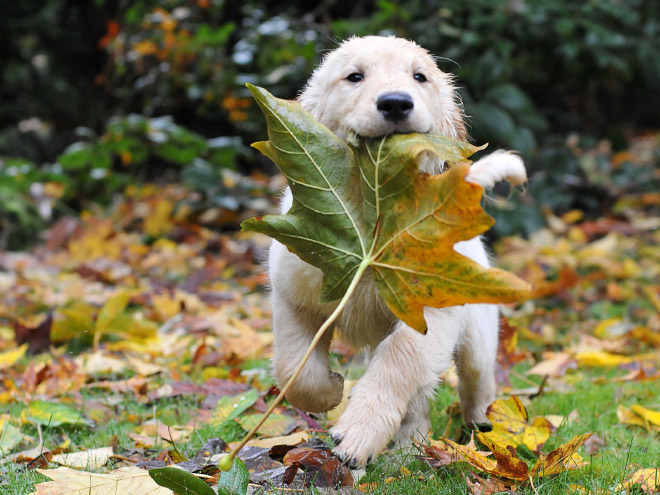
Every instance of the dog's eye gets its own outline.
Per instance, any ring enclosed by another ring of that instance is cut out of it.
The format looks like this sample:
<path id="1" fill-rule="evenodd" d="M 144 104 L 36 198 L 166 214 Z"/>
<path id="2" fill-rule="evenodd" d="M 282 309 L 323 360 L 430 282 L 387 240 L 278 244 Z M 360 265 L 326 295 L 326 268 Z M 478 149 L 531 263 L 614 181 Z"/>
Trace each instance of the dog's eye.
<path id="1" fill-rule="evenodd" d="M 355 83 L 360 82 L 363 78 L 364 77 L 363 74 L 359 73 L 355 72 L 357 73 L 352 73 L 348 76 L 345 78 L 349 81 L 353 83 Z"/>
<path id="2" fill-rule="evenodd" d="M 428 81 L 425 75 L 420 73 L 417 73 L 413 76 L 415 80 L 421 83 Z"/>

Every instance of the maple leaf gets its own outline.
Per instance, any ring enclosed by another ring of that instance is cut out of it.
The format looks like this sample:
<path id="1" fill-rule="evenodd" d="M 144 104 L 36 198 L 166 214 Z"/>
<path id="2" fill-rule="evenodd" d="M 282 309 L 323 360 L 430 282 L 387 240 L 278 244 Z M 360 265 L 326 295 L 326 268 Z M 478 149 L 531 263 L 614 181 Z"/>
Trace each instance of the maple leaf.
<path id="1" fill-rule="evenodd" d="M 30 495 L 108 495 L 120 493 L 124 495 L 173 495 L 172 491 L 166 488 L 160 487 L 150 478 L 148 471 L 135 467 L 125 467 L 106 474 L 102 474 L 76 470 L 64 467 L 54 469 L 37 469 L 39 473 L 54 480 L 36 484 L 36 491 Z"/>
<path id="2" fill-rule="evenodd" d="M 287 179 L 293 195 L 293 205 L 287 213 L 250 219 L 241 224 L 242 228 L 269 235 L 286 245 L 288 249 L 324 272 L 320 302 L 330 302 L 344 296 L 355 277 L 368 267 L 372 270 L 378 290 L 393 313 L 419 332 L 427 330 L 422 310 L 425 306 L 442 307 L 471 303 L 496 303 L 517 301 L 529 295 L 529 286 L 513 275 L 498 269 L 487 269 L 454 251 L 453 244 L 473 238 L 486 231 L 495 222 L 481 208 L 480 202 L 483 192 L 481 186 L 464 181 L 470 166 L 463 162 L 436 176 L 418 172 L 420 158 L 430 154 L 450 163 L 462 162 L 480 148 L 445 137 L 421 134 L 392 135 L 381 139 L 368 139 L 348 144 L 317 121 L 296 102 L 278 99 L 263 89 L 247 85 L 266 117 L 270 140 L 252 145 L 275 162 Z"/>
<path id="3" fill-rule="evenodd" d="M 456 456 L 462 456 L 463 460 L 473 467 L 481 471 L 507 479 L 519 481 L 529 480 L 533 477 L 539 477 L 550 476 L 568 470 L 579 468 L 585 464 L 575 451 L 593 434 L 578 435 L 560 446 L 548 454 L 541 454 L 534 466 L 530 469 L 526 462 L 518 457 L 516 448 L 512 445 L 500 444 L 481 433 L 477 433 L 478 440 L 486 446 L 492 453 L 492 458 L 487 457 L 467 446 L 458 444 L 446 438 L 441 439 Z"/>
<path id="4" fill-rule="evenodd" d="M 483 434 L 483 437 L 501 445 L 509 445 L 516 447 L 522 444 L 532 451 L 538 453 L 545 442 L 549 439 L 551 432 L 555 429 L 548 419 L 541 417 L 536 417 L 529 424 L 527 410 L 517 396 L 513 396 L 506 400 L 497 400 L 491 404 L 485 413 L 492 423 L 493 427 L 492 431 Z"/>

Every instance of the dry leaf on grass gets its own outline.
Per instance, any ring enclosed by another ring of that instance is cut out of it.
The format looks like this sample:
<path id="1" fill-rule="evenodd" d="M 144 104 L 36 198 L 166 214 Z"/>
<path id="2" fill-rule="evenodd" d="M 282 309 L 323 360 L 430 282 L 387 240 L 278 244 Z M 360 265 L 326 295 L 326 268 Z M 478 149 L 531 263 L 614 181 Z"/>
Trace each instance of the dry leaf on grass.
<path id="1" fill-rule="evenodd" d="M 305 431 L 300 431 L 286 436 L 269 438 L 263 438 L 252 440 L 247 443 L 247 446 L 266 448 L 271 448 L 277 445 L 283 445 L 294 446 L 306 441 L 309 439 L 309 434 Z"/>
<path id="2" fill-rule="evenodd" d="M 513 396 L 506 400 L 497 400 L 490 405 L 486 413 L 493 425 L 493 430 L 482 435 L 491 441 L 500 445 L 517 447 L 522 444 L 532 451 L 538 453 L 555 429 L 551 422 L 542 417 L 537 417 L 529 424 L 527 411 L 518 397 Z"/>
<path id="3" fill-rule="evenodd" d="M 653 494 L 660 493 L 660 468 L 644 468 L 636 471 L 626 480 L 617 486 L 615 490 L 632 490 L 636 486 L 646 493 Z"/>
<path id="4" fill-rule="evenodd" d="M 506 426 L 513 430 L 507 433 L 504 429 L 494 434 L 477 433 L 475 437 L 492 452 L 492 457 L 487 457 L 469 445 L 460 445 L 448 439 L 439 439 L 448 446 L 445 451 L 463 460 L 480 471 L 503 478 L 520 482 L 530 480 L 535 477 L 550 476 L 564 471 L 578 468 L 586 464 L 575 451 L 593 434 L 589 433 L 574 437 L 568 442 L 561 445 L 549 454 L 540 454 L 534 466 L 530 469 L 526 462 L 517 456 L 516 445 L 525 445 L 526 440 L 532 446 L 540 446 L 538 429 L 526 424 L 527 413 L 522 404 L 515 397 L 507 401 L 496 401 L 490 411 L 489 420 L 495 418 L 501 426 Z M 544 436 L 546 426 L 542 430 Z"/>
<path id="5" fill-rule="evenodd" d="M 556 353 L 544 353 L 544 359 L 526 372 L 525 375 L 534 375 L 556 377 L 563 377 L 569 369 L 577 369 L 577 363 L 568 353 L 558 352 Z"/>
<path id="6" fill-rule="evenodd" d="M 53 470 L 40 469 L 36 470 L 41 474 L 54 480 L 35 484 L 36 491 L 29 495 L 166 495 L 174 495 L 171 490 L 159 486 L 151 478 L 146 470 L 135 467 L 127 467 L 119 469 L 107 474 L 101 474 L 75 470 L 65 467 L 61 467 Z"/>
<path id="7" fill-rule="evenodd" d="M 104 447 L 102 448 L 92 449 L 84 451 L 72 453 L 54 455 L 51 460 L 51 461 L 61 465 L 73 468 L 95 470 L 105 465 L 113 454 L 113 447 Z"/>
<path id="8" fill-rule="evenodd" d="M 660 412 L 651 410 L 638 405 L 633 405 L 629 408 L 623 405 L 619 405 L 617 411 L 617 416 L 620 422 L 620 423 L 640 426 L 648 430 L 648 431 L 660 429 Z"/>

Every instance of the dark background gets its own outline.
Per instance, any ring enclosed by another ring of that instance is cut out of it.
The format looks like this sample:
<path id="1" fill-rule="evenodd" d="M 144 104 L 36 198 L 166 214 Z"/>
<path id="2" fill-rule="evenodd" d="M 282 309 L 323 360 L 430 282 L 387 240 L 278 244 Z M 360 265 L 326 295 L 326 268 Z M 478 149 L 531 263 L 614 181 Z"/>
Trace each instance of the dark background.
<path id="1" fill-rule="evenodd" d="M 531 233 L 544 224 L 548 211 L 559 213 L 578 208 L 587 216 L 603 214 L 618 193 L 657 190 L 657 155 L 648 168 L 630 165 L 624 153 L 631 141 L 660 129 L 660 3 L 654 0 L 589 1 L 541 0 L 352 1 L 347 9 L 346 2 L 173 0 L 169 1 L 37 0 L 1 3 L 0 18 L 0 248 L 18 249 L 37 241 L 37 232 L 62 215 L 75 214 L 92 203 L 107 204 L 129 184 L 147 182 L 181 182 L 197 193 L 192 213 L 214 206 L 235 212 L 245 209 L 274 167 L 246 145 L 265 137 L 264 121 L 243 85 L 248 82 L 263 86 L 279 97 L 294 98 L 325 51 L 350 35 L 391 34 L 413 39 L 436 55 L 441 69 L 456 74 L 474 142 L 518 150 L 525 159 L 532 176 L 528 194 L 489 205 L 498 219 L 495 234 Z M 216 222 L 213 228 L 234 229 L 237 222 Z M 251 181 L 236 179 L 226 180 L 234 171 Z"/>

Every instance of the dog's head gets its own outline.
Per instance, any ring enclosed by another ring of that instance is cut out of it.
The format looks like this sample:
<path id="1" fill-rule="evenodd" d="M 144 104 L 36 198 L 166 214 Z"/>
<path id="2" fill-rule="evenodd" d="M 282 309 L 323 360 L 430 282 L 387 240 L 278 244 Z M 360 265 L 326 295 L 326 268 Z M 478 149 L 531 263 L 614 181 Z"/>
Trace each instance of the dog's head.
<path id="1" fill-rule="evenodd" d="M 318 120 L 343 138 L 353 135 L 364 137 L 376 137 L 397 133 L 417 132 L 438 134 L 465 140 L 466 134 L 463 117 L 450 76 L 439 70 L 428 52 L 413 42 L 401 38 L 371 36 L 349 39 L 324 57 L 322 64 L 316 69 L 299 98 L 300 103 Z"/>

